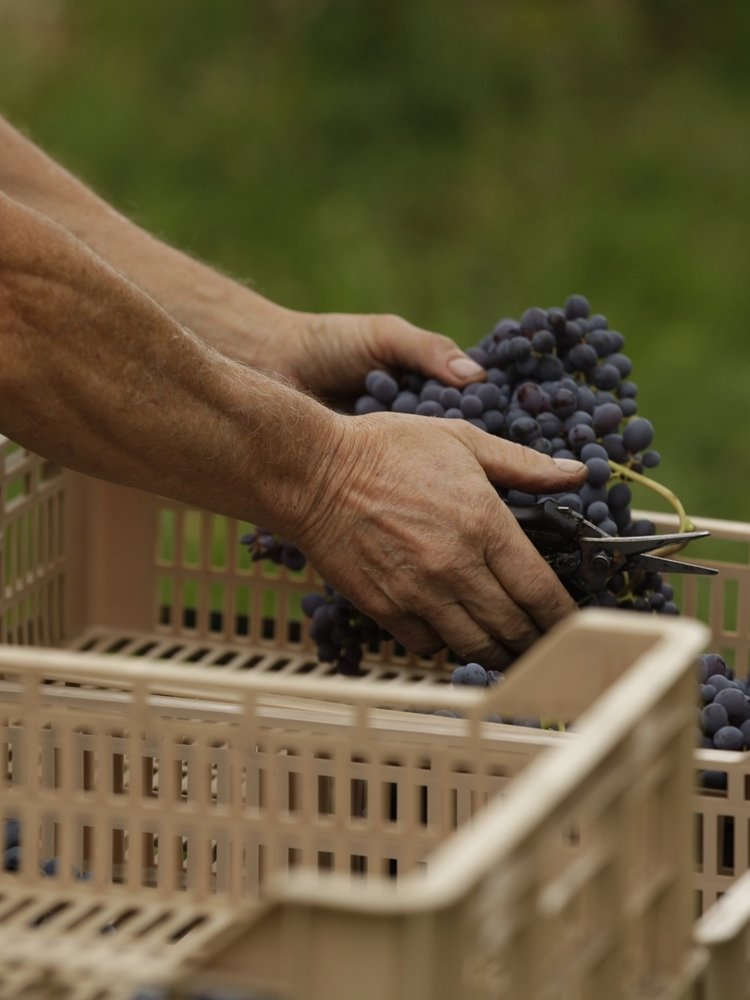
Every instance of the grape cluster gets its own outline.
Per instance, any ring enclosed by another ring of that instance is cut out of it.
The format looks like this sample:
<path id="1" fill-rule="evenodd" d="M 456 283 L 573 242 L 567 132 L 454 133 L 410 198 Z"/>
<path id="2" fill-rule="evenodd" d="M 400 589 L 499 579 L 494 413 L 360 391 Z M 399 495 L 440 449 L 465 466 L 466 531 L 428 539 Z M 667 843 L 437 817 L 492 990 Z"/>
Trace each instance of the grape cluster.
<path id="1" fill-rule="evenodd" d="M 700 748 L 736 751 L 750 751 L 750 678 L 737 678 L 722 656 L 717 653 L 705 653 L 698 660 L 698 680 L 697 741 Z M 727 785 L 727 772 L 707 770 L 700 773 L 700 784 L 706 788 L 724 790 Z"/>
<path id="2" fill-rule="evenodd" d="M 632 363 L 624 352 L 625 339 L 601 313 L 593 314 L 585 296 L 571 294 L 562 308 L 528 308 L 518 320 L 503 317 L 468 354 L 485 369 L 484 378 L 459 389 L 415 373 L 404 373 L 398 377 L 381 370 L 370 371 L 365 380 L 365 393 L 354 404 L 357 415 L 388 411 L 438 418 L 466 420 L 477 428 L 558 458 L 576 458 L 585 464 L 589 474 L 579 490 L 556 494 L 535 495 L 516 490 L 497 490 L 503 500 L 517 509 L 548 498 L 581 514 L 606 534 L 627 536 L 655 534 L 652 521 L 632 518 L 630 481 L 658 465 L 661 457 L 653 447 L 654 430 L 651 422 L 637 413 L 637 386 L 631 379 Z M 327 585 L 323 594 L 310 594 L 303 600 L 303 612 L 311 621 L 311 632 L 321 661 L 334 663 L 341 673 L 358 674 L 364 649 L 390 637 L 378 625 Z M 678 614 L 672 589 L 656 572 L 617 573 L 602 591 L 586 596 L 586 603 L 645 612 Z M 270 532 L 259 529 L 243 538 L 254 560 L 268 558 L 295 571 L 305 566 L 305 555 Z"/>
<path id="3" fill-rule="evenodd" d="M 654 433 L 652 422 L 637 414 L 637 386 L 630 378 L 633 364 L 623 352 L 625 342 L 622 333 L 610 329 L 606 316 L 592 313 L 586 297 L 572 294 L 561 308 L 528 308 L 518 320 L 503 318 L 468 354 L 485 369 L 485 377 L 460 389 L 411 372 L 397 378 L 385 371 L 370 371 L 365 380 L 366 393 L 354 404 L 357 415 L 388 411 L 438 418 L 464 420 L 493 435 L 509 439 L 557 458 L 574 458 L 586 463 L 588 478 L 577 491 L 538 496 L 517 490 L 498 490 L 502 499 L 515 507 L 530 506 L 547 496 L 581 514 L 609 535 L 654 535 L 653 522 L 632 517 L 630 480 L 659 465 L 660 454 L 652 448 Z M 375 625 L 341 596 L 327 588 L 325 599 L 308 601 L 304 611 L 313 619 L 313 633 L 321 660 L 338 663 L 348 672 L 356 672 L 355 644 L 383 637 Z M 651 612 L 678 614 L 671 587 L 656 573 L 616 574 L 606 589 L 588 598 L 588 603 Z"/>
<path id="4" fill-rule="evenodd" d="M 651 447 L 655 433 L 651 422 L 637 414 L 637 385 L 629 379 L 633 364 L 623 352 L 623 334 L 610 329 L 605 315 L 592 315 L 588 301 L 583 295 L 571 295 L 563 308 L 528 308 L 519 320 L 501 319 L 479 345 L 466 352 L 485 369 L 485 378 L 459 389 L 411 372 L 399 380 L 384 371 L 370 371 L 365 382 L 366 394 L 357 399 L 356 414 L 388 411 L 464 420 L 485 431 L 558 458 L 577 458 L 586 464 L 589 476 L 579 491 L 555 495 L 554 499 L 582 514 L 609 534 L 654 533 L 653 524 L 631 520 L 631 488 L 621 477 L 624 469 L 639 473 L 659 465 L 660 454 Z M 502 495 L 514 506 L 532 505 L 541 497 L 511 489 Z M 610 463 L 621 466 L 618 476 Z"/>
<path id="5" fill-rule="evenodd" d="M 750 750 L 750 681 L 735 678 L 734 673 L 718 653 L 708 653 L 700 657 L 698 669 L 700 692 L 699 725 L 702 748 L 726 750 Z"/>
<path id="6" fill-rule="evenodd" d="M 258 527 L 254 532 L 243 535 L 240 539 L 240 543 L 246 546 L 253 562 L 267 559 L 277 565 L 284 565 L 288 570 L 297 571 L 303 569 L 306 564 L 306 556 L 295 546 L 285 541 L 276 534 Z"/>
<path id="7" fill-rule="evenodd" d="M 357 609 L 347 598 L 325 585 L 323 594 L 311 593 L 302 598 L 302 612 L 311 619 L 310 634 L 316 643 L 318 656 L 321 662 L 334 662 L 338 672 L 350 676 L 358 675 L 365 647 L 379 642 L 388 635 L 375 621 Z"/>

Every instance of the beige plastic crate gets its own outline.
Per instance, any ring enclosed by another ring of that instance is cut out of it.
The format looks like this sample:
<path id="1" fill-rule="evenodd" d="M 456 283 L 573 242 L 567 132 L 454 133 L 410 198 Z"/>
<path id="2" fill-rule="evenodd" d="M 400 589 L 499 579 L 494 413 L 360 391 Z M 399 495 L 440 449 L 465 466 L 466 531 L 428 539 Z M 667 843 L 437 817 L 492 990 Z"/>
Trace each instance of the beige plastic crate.
<path id="1" fill-rule="evenodd" d="M 249 676 L 289 681 L 310 698 L 332 667 L 317 662 L 300 609 L 301 596 L 319 584 L 308 570 L 296 575 L 264 564 L 251 564 L 237 540 L 247 527 L 149 496 L 82 477 L 48 464 L 0 438 L 1 501 L 0 542 L 3 588 L 0 600 L 0 635 L 7 644 L 52 646 L 77 651 L 76 664 L 102 653 L 118 674 L 138 656 L 151 664 L 207 666 L 218 675 Z M 710 620 L 712 635 L 706 646 L 729 654 L 741 670 L 750 662 L 750 628 L 748 624 L 748 558 L 750 531 L 746 525 L 701 521 L 714 532 L 710 560 L 701 549 L 700 560 L 721 566 L 720 577 L 686 579 L 680 601 L 685 612 Z M 744 794 L 746 754 L 696 754 L 696 766 L 730 769 L 729 792 L 698 794 L 695 804 L 701 854 L 695 879 L 699 909 L 714 901 L 747 867 L 747 800 Z M 386 643 L 367 657 L 364 679 L 390 687 L 435 688 L 445 676 L 443 659 L 419 660 Z M 543 745 L 565 737 L 519 729 L 508 736 L 516 765 L 497 777 L 497 788 Z M 640 616 L 620 615 L 618 628 L 640 628 Z M 665 528 L 673 526 L 669 519 L 654 517 Z M 347 693 L 363 683 L 349 681 Z"/>
<path id="2" fill-rule="evenodd" d="M 0 559 L 3 587 L 0 597 L 0 637 L 5 643 L 50 645 L 129 658 L 144 657 L 157 662 L 203 664 L 233 672 L 314 678 L 330 675 L 333 667 L 317 662 L 300 607 L 301 596 L 320 585 L 310 570 L 292 574 L 267 564 L 252 564 L 238 540 L 249 526 L 188 509 L 156 497 L 79 476 L 51 465 L 0 438 Z M 694 558 L 720 569 L 715 577 L 685 577 L 674 581 L 682 613 L 707 621 L 712 633 L 706 646 L 727 656 L 739 673 L 750 673 L 750 525 L 699 518 L 696 525 L 711 531 L 712 539 L 694 545 Z M 728 778 L 725 792 L 696 791 L 696 915 L 708 908 L 750 865 L 750 754 L 697 751 L 696 770 L 724 770 Z M 366 679 L 393 682 L 431 683 L 445 674 L 443 657 L 421 660 L 386 642 L 364 664 Z M 661 530 L 674 530 L 674 521 L 666 515 L 648 513 Z"/>
<path id="3" fill-rule="evenodd" d="M 704 975 L 705 987 L 704 1000 L 724 1000 L 728 995 L 740 1000 L 750 999 L 750 888 L 750 871 L 738 879 L 696 924 L 696 941 L 707 950 L 709 956 Z"/>
<path id="4" fill-rule="evenodd" d="M 0 874 L 0 983 L 0 997 L 19 997 L 22 980 L 69 1000 L 125 1000 L 138 982 L 172 984 L 178 997 L 199 981 L 263 990 L 279 1000 L 428 1000 L 656 998 L 691 998 L 704 955 L 692 945 L 691 822 L 693 661 L 707 634 L 697 622 L 594 611 L 570 619 L 527 654 L 505 683 L 486 693 L 427 683 L 355 681 L 190 667 L 23 646 L 0 647 L 0 819 L 20 818 L 24 842 L 20 872 Z M 492 713 L 577 718 L 576 735 L 516 730 L 485 719 Z M 57 876 L 43 877 L 38 866 L 52 856 L 60 861 Z M 460 708 L 461 719 L 427 714 L 446 706 Z"/>

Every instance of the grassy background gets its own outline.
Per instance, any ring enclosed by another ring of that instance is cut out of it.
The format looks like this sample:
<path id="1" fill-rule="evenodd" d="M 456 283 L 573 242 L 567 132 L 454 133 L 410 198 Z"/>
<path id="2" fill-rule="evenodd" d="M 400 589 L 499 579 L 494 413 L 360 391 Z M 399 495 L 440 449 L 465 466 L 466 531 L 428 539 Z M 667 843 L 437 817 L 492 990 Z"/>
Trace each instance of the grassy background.
<path id="1" fill-rule="evenodd" d="M 697 0 L 462 0 L 361 0 L 357 4 L 336 0 L 134 0 L 118 5 L 88 0 L 0 0 L 0 110 L 122 209 L 162 236 L 241 277 L 275 300 L 303 309 L 398 312 L 415 322 L 445 332 L 466 346 L 476 343 L 501 315 L 518 315 L 526 306 L 560 304 L 570 292 L 580 291 L 624 333 L 640 389 L 639 409 L 654 422 L 663 462 L 655 474 L 676 490 L 692 513 L 750 520 L 748 426 L 750 257 L 746 228 L 750 198 L 750 60 L 750 6 Z"/>

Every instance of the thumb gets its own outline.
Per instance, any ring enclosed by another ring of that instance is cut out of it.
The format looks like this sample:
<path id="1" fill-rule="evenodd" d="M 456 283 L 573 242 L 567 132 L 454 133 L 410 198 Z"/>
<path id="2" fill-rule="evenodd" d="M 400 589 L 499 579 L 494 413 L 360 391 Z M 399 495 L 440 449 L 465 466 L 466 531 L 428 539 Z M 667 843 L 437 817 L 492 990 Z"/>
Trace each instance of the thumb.
<path id="1" fill-rule="evenodd" d="M 586 478 L 587 469 L 584 463 L 571 459 L 556 459 L 516 443 L 494 437 L 478 429 L 471 437 L 471 445 L 475 455 L 490 481 L 499 486 L 517 489 L 531 493 L 547 492 L 556 493 L 578 488 Z"/>
<path id="2" fill-rule="evenodd" d="M 467 354 L 449 337 L 422 329 L 398 317 L 383 317 L 378 331 L 380 352 L 391 366 L 397 368 L 411 370 L 454 386 L 460 386 L 485 379 L 485 369 Z"/>

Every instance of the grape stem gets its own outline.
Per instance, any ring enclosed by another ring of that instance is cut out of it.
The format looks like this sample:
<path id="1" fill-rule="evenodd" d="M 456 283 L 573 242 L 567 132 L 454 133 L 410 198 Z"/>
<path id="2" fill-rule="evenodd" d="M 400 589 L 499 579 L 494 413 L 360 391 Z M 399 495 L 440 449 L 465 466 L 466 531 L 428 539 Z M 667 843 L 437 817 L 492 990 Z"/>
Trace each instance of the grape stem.
<path id="1" fill-rule="evenodd" d="M 627 479 L 638 483 L 659 494 L 670 504 L 678 516 L 679 520 L 678 530 L 680 533 L 694 531 L 695 525 L 687 514 L 683 505 L 675 493 L 667 487 L 619 463 L 609 460 L 609 465 L 613 472 L 623 479 Z M 667 556 L 682 549 L 686 543 L 675 543 L 653 551 L 651 555 Z"/>

